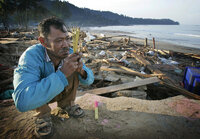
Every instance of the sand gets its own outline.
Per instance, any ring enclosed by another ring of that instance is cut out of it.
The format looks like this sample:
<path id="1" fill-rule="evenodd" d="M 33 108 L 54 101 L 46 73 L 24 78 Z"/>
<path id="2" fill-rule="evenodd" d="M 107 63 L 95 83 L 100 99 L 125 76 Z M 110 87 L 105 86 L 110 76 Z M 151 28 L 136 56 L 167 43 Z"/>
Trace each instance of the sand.
<path id="1" fill-rule="evenodd" d="M 186 98 L 182 96 L 178 96 L 162 100 L 155 101 L 143 100 L 138 99 L 134 98 L 120 97 L 116 98 L 107 98 L 91 94 L 86 94 L 80 98 L 76 101 L 84 110 L 86 115 L 82 118 L 76 119 L 71 117 L 68 119 L 61 120 L 61 118 L 52 115 L 54 127 L 54 135 L 49 138 L 56 139 L 58 138 L 63 139 L 74 139 L 72 138 L 80 139 L 105 139 L 110 138 L 116 139 L 127 138 L 125 139 L 134 138 L 200 138 L 200 114 L 200 102 L 195 100 L 191 100 Z M 18 139 L 29 138 L 35 138 L 34 133 L 34 122 L 35 118 L 33 116 L 34 112 L 30 111 L 22 113 L 17 111 L 12 100 L 8 100 L 6 101 L 1 101 L 0 104 L 1 111 L 0 116 L 0 138 L 14 138 Z M 95 100 L 99 102 L 99 116 L 98 120 L 94 120 L 94 102 Z"/>
<path id="2" fill-rule="evenodd" d="M 182 45 L 178 45 L 170 43 L 160 41 L 156 41 L 156 37 L 155 39 L 156 43 L 155 42 L 156 48 L 156 49 L 167 50 L 173 51 L 176 52 L 184 53 L 195 54 L 200 55 L 200 46 L 199 49 L 190 47 L 187 47 Z M 129 32 L 115 31 L 110 31 L 104 30 L 106 31 L 102 30 L 103 31 L 97 30 L 87 30 L 93 35 L 101 36 L 99 35 L 103 34 L 107 37 L 114 37 L 110 40 L 118 40 L 122 38 L 127 38 L 130 36 L 128 35 L 123 35 L 126 34 L 130 34 Z M 143 46 L 144 42 L 144 38 L 131 37 L 130 35 L 131 40 L 135 42 L 137 44 L 142 44 Z M 150 40 L 148 40 L 148 45 L 150 45 L 150 47 L 153 47 L 153 44 L 152 39 Z"/>
<path id="3" fill-rule="evenodd" d="M 113 98 L 107 98 L 90 94 L 86 94 L 75 101 L 85 110 L 86 116 L 81 119 L 76 119 L 72 118 L 63 120 L 55 116 L 52 116 L 55 128 L 55 134 L 50 138 L 85 138 L 89 139 L 106 138 L 200 138 L 200 101 L 194 100 L 181 96 L 172 97 L 167 99 L 153 101 L 147 100 L 142 100 L 134 98 L 121 97 Z M 22 113 L 16 109 L 12 100 L 0 102 L 1 113 L 0 114 L 0 138 L 35 138 L 34 133 L 34 122 L 33 111 Z M 170 50 L 178 52 L 200 54 L 199 50 L 162 42 L 156 42 L 156 46 L 160 49 Z M 12 40 L 13 42 L 8 45 L 10 40 L 5 41 L 5 39 L 0 42 L 3 47 L 7 46 L 6 52 L 15 52 L 16 40 Z M 99 112 L 99 120 L 94 120 L 94 100 L 100 101 Z M 20 41 L 18 44 L 26 48 L 33 43 L 33 41 Z M 135 38 L 131 38 L 135 43 L 139 43 L 143 44 L 144 40 L 139 38 Z M 125 36 L 119 36 L 119 32 L 115 32 L 115 37 L 111 38 L 111 40 L 120 39 Z M 37 43 L 36 39 L 34 43 Z M 149 43 L 151 47 L 153 45 Z"/>

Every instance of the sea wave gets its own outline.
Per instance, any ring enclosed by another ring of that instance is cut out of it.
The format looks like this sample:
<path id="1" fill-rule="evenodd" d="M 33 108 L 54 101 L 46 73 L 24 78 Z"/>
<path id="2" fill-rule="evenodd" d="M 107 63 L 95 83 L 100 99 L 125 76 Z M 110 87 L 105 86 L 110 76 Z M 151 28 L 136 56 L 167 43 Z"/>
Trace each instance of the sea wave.
<path id="1" fill-rule="evenodd" d="M 192 34 L 187 34 L 177 33 L 173 33 L 176 35 L 183 36 L 187 36 L 191 37 L 200 38 L 200 35 Z"/>

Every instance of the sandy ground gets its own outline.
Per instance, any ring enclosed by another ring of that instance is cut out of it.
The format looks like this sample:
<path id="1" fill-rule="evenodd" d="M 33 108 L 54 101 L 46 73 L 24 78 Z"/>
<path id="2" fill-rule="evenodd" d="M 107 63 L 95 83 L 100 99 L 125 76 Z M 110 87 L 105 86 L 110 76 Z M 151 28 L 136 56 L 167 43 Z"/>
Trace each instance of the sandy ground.
<path id="1" fill-rule="evenodd" d="M 173 44 L 165 42 L 156 41 L 155 46 L 156 44 L 156 49 L 166 50 L 175 51 L 173 52 L 189 53 L 200 55 L 200 46 L 199 49 L 190 47 L 188 47 L 180 45 Z M 92 30 L 88 30 L 91 34 L 99 36 L 101 35 L 99 34 L 103 34 L 107 37 L 109 37 L 113 36 L 112 40 L 118 40 L 122 37 L 128 38 L 130 36 L 126 35 L 123 34 L 129 34 L 128 32 L 116 31 L 106 31 Z M 131 40 L 135 42 L 137 44 L 144 44 L 144 39 L 142 38 L 131 37 Z M 152 40 L 148 40 L 148 45 L 150 45 L 150 47 L 153 47 L 153 43 Z"/>
<path id="2" fill-rule="evenodd" d="M 78 119 L 72 118 L 61 120 L 61 118 L 57 116 L 52 115 L 53 119 L 54 127 L 54 134 L 51 138 L 71 139 L 75 138 L 90 139 L 103 139 L 112 138 L 116 139 L 127 138 L 125 139 L 134 138 L 189 138 L 187 139 L 196 138 L 200 138 L 200 102 L 196 100 L 191 100 L 186 98 L 182 96 L 178 96 L 158 101 L 141 100 L 139 99 L 123 97 L 113 98 L 107 98 L 95 95 L 90 94 L 87 94 L 76 100 L 76 101 L 85 111 L 86 116 Z M 34 133 L 34 122 L 33 111 L 22 113 L 17 111 L 11 99 L 6 101 L 0 102 L 1 113 L 0 114 L 0 138 L 35 138 Z M 99 101 L 99 116 L 98 120 L 94 120 L 94 101 Z"/>
<path id="3" fill-rule="evenodd" d="M 72 118 L 63 120 L 60 117 L 52 115 L 55 129 L 54 134 L 51 138 L 85 138 L 89 139 L 106 138 L 200 138 L 200 101 L 189 99 L 182 96 L 178 96 L 166 99 L 153 101 L 147 100 L 142 100 L 134 98 L 121 97 L 113 98 L 107 98 L 90 94 L 86 94 L 75 101 L 85 110 L 86 116 L 81 119 L 76 119 Z M 35 138 L 34 133 L 34 122 L 33 111 L 22 113 L 16 110 L 12 100 L 8 100 L 6 101 L 0 102 L 0 107 L 1 111 L 0 116 L 0 138 Z M 160 42 L 156 42 L 156 46 L 160 49 L 171 50 L 178 52 L 200 54 L 200 51 L 196 49 Z M 15 52 L 16 50 L 15 46 L 17 41 L 15 40 L 3 39 L 0 43 L 3 47 L 9 41 L 14 41 L 9 46 L 4 53 Z M 94 102 L 95 100 L 99 101 L 99 120 L 94 120 Z M 35 40 L 33 41 L 20 41 L 20 45 L 26 46 L 26 49 L 30 44 L 38 42 Z M 136 43 L 144 43 L 144 39 L 134 38 L 130 38 Z M 113 37 L 112 40 L 117 40 L 121 37 Z M 113 35 L 119 34 L 121 32 L 117 32 Z M 55 104 L 51 106 L 55 108 Z M 152 46 L 151 42 L 149 46 Z"/>

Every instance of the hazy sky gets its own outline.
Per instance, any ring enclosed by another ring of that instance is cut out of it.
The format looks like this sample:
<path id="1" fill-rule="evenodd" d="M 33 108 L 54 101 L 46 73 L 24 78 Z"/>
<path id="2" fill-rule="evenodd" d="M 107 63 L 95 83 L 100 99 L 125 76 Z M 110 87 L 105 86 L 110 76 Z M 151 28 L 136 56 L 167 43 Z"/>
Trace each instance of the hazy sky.
<path id="1" fill-rule="evenodd" d="M 155 18 L 159 19 L 164 18 L 169 18 L 182 24 L 193 24 L 200 25 L 200 0 L 65 0 L 79 7 L 92 9 L 96 10 L 107 11 L 111 11 L 120 14 L 126 15 L 131 17 L 146 18 Z"/>

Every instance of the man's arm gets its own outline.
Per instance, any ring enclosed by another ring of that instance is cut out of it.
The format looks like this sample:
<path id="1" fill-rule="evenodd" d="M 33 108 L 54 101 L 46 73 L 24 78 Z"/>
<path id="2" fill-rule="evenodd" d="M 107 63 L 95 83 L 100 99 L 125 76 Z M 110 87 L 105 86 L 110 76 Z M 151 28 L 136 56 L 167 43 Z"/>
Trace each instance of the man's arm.
<path id="1" fill-rule="evenodd" d="M 14 89 L 13 98 L 16 106 L 19 111 L 24 112 L 41 106 L 47 103 L 51 100 L 57 95 L 64 90 L 64 89 L 68 84 L 68 82 L 64 74 L 59 70 L 56 72 L 54 72 L 47 77 L 42 79 L 41 75 L 40 66 L 39 68 L 39 63 L 43 64 L 38 60 L 38 61 L 33 58 L 35 56 L 28 54 L 26 54 L 26 55 L 22 57 L 19 63 L 19 66 L 15 69 L 14 76 L 14 82 L 13 80 L 14 85 Z"/>
<path id="2" fill-rule="evenodd" d="M 94 81 L 94 76 L 92 70 L 85 66 L 84 62 L 83 65 L 83 67 L 82 68 L 85 73 L 81 73 L 83 74 L 87 74 L 85 75 L 87 76 L 79 74 L 78 78 L 79 78 L 80 83 L 84 85 L 89 85 L 93 83 Z"/>

